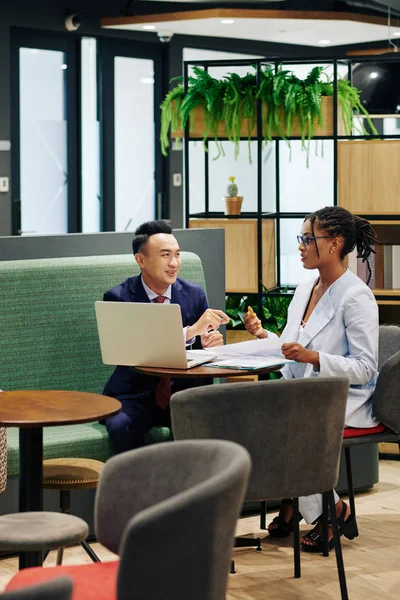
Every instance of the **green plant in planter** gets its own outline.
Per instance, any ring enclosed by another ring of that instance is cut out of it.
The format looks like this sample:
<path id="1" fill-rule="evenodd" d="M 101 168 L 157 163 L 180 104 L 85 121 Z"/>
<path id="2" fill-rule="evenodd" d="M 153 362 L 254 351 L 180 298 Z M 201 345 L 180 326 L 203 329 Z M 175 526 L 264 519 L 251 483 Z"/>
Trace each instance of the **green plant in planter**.
<path id="1" fill-rule="evenodd" d="M 280 66 L 275 74 L 270 68 L 261 72 L 261 81 L 257 95 L 263 106 L 262 112 L 263 116 L 263 138 L 267 141 L 271 141 L 272 137 L 277 135 L 286 140 L 291 135 L 294 121 L 297 120 L 299 126 L 301 139 L 303 148 L 307 150 L 307 167 L 309 162 L 309 143 L 306 146 L 306 138 L 309 142 L 313 136 L 315 124 L 323 125 L 322 107 L 323 83 L 320 78 L 324 68 L 320 66 L 314 67 L 303 81 L 290 71 L 284 70 Z"/>
<path id="2" fill-rule="evenodd" d="M 226 134 L 229 140 L 235 144 L 235 159 L 239 154 L 242 120 L 247 118 L 248 155 L 250 164 L 252 163 L 251 154 L 251 134 L 256 122 L 257 110 L 256 96 L 257 92 L 256 76 L 249 73 L 242 77 L 235 73 L 229 73 L 223 78 L 224 92 L 224 104 L 223 117 L 225 124 Z"/>
<path id="3" fill-rule="evenodd" d="M 262 298 L 262 314 L 259 315 L 257 295 L 255 294 L 240 296 L 227 295 L 226 300 L 226 314 L 230 317 L 230 321 L 227 326 L 227 329 L 238 330 L 244 330 L 244 318 L 250 306 L 258 316 L 262 322 L 262 326 L 269 331 L 280 334 L 286 325 L 288 307 L 292 299 L 292 295 L 287 288 L 282 288 L 281 293 L 285 295 L 272 294 L 264 287 L 265 293 Z"/>
<path id="4" fill-rule="evenodd" d="M 294 121 L 298 123 L 302 145 L 307 151 L 307 166 L 309 154 L 310 142 L 314 134 L 316 124 L 323 125 L 322 106 L 322 96 L 333 96 L 334 88 L 333 82 L 323 80 L 324 67 L 318 66 L 313 68 L 305 79 L 300 79 L 292 71 L 283 70 L 281 66 L 275 71 L 269 67 L 261 68 L 259 86 L 255 73 L 247 73 L 243 78 L 235 73 L 230 73 L 219 80 L 214 78 L 204 69 L 193 66 L 193 74 L 188 79 L 188 89 L 185 95 L 181 77 L 177 78 L 180 82 L 177 87 L 169 92 L 161 106 L 162 115 L 160 140 L 163 154 L 167 155 L 170 128 L 184 127 L 192 118 L 194 109 L 203 106 L 205 127 L 203 137 L 203 143 L 210 138 L 215 141 L 217 148 L 217 158 L 224 153 L 221 143 L 218 139 L 218 129 L 221 122 L 225 123 L 226 137 L 235 144 L 235 159 L 238 155 L 242 121 L 247 118 L 247 132 L 249 152 L 249 160 L 251 164 L 250 140 L 257 118 L 257 101 L 261 101 L 262 129 L 263 140 L 268 141 L 277 136 L 288 141 L 293 129 Z M 359 98 L 360 92 L 347 81 L 338 79 L 338 101 L 341 108 L 340 112 L 346 134 L 350 134 L 354 126 L 354 116 L 363 113 L 373 134 L 378 134 Z M 363 135 L 369 134 L 362 122 L 361 129 Z"/>

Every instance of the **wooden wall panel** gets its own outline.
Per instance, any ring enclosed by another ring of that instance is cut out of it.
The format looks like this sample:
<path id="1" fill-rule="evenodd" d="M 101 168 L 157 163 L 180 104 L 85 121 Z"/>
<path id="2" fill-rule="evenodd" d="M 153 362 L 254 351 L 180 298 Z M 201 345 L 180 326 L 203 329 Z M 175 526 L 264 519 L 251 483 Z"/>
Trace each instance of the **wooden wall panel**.
<path id="1" fill-rule="evenodd" d="M 275 219 L 264 219 L 262 222 L 262 237 L 263 241 L 262 250 L 262 282 L 266 288 L 270 289 L 276 286 L 276 253 L 275 230 Z"/>
<path id="2" fill-rule="evenodd" d="M 190 219 L 189 228 L 208 228 L 225 229 L 226 292 L 256 293 L 258 289 L 257 254 L 257 219 L 221 219 L 206 218 L 202 219 Z M 268 288 L 275 286 L 275 221 L 272 219 L 263 221 L 263 282 Z"/>
<path id="3" fill-rule="evenodd" d="M 394 214 L 400 212 L 400 140 L 376 140 L 340 141 L 338 145 L 338 204 L 354 213 L 363 214 Z"/>

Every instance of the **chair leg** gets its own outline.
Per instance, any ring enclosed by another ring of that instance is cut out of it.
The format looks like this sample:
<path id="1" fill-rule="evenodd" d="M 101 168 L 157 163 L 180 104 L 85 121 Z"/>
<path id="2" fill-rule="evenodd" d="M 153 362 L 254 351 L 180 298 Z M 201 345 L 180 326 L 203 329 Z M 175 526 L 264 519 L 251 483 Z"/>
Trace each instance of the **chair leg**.
<path id="1" fill-rule="evenodd" d="M 351 458 L 350 447 L 345 447 L 345 454 L 346 470 L 348 490 L 349 497 L 350 511 L 354 518 L 356 523 L 356 516 L 355 501 L 353 480 Z M 355 537 L 359 536 L 358 535 L 358 526 L 357 531 Z"/>
<path id="2" fill-rule="evenodd" d="M 266 530 L 266 520 L 267 502 L 265 501 L 261 501 L 260 504 L 260 529 Z"/>
<path id="3" fill-rule="evenodd" d="M 63 555 L 64 549 L 63 547 L 59 547 L 57 550 L 57 557 L 56 564 L 57 566 L 62 565 Z"/>
<path id="4" fill-rule="evenodd" d="M 88 555 L 89 555 L 93 562 L 101 562 L 99 558 L 93 550 L 86 541 L 81 541 L 80 543 Z"/>
<path id="5" fill-rule="evenodd" d="M 256 546 L 257 551 L 261 551 L 262 549 L 261 544 L 261 540 L 258 536 L 258 538 L 252 538 L 238 537 L 240 538 L 235 538 L 234 543 L 234 547 L 254 547 Z"/>
<path id="6" fill-rule="evenodd" d="M 293 539 L 294 561 L 294 578 L 301 578 L 300 551 L 300 543 L 299 520 L 299 507 L 298 498 L 293 498 Z"/>
<path id="7" fill-rule="evenodd" d="M 335 547 L 336 560 L 342 600 L 348 600 L 348 596 L 345 572 L 344 568 L 338 523 L 336 512 L 334 496 L 333 489 L 328 493 L 329 495 L 330 512 L 333 531 L 333 536 Z"/>
<path id="8" fill-rule="evenodd" d="M 236 574 L 235 568 L 235 564 L 234 560 L 231 560 L 230 573 L 232 574 Z"/>
<path id="9" fill-rule="evenodd" d="M 70 514 L 70 490 L 60 490 L 60 508 L 62 513 Z M 83 548 L 92 560 L 94 562 L 101 562 L 99 558 L 93 550 L 86 541 L 79 542 Z M 63 548 L 59 548 L 57 555 L 57 560 L 60 552 L 60 561 L 62 561 L 63 552 Z M 61 564 L 61 562 L 57 562 L 57 564 Z"/>
<path id="10" fill-rule="evenodd" d="M 322 514 L 323 520 L 323 556 L 328 558 L 329 554 L 329 538 L 328 540 L 329 534 L 329 498 L 328 493 L 324 493 L 323 496 L 323 516 Z"/>

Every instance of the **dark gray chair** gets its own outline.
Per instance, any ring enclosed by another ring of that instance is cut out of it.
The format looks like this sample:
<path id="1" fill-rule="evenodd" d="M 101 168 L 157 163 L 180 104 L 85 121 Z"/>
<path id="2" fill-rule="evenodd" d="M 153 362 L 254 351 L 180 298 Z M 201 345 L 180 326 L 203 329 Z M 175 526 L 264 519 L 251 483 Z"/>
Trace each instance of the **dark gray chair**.
<path id="1" fill-rule="evenodd" d="M 68 577 L 63 576 L 52 580 L 29 587 L 7 592 L 1 595 L 0 597 L 5 600 L 71 600 L 73 588 L 72 580 Z"/>
<path id="2" fill-rule="evenodd" d="M 294 530 L 295 577 L 300 577 L 300 558 L 298 508 L 297 497 L 320 493 L 327 493 L 330 503 L 334 507 L 333 489 L 337 481 L 345 413 L 349 383 L 347 378 L 315 378 L 309 379 L 266 381 L 256 383 L 228 384 L 190 389 L 174 394 L 171 400 L 171 414 L 174 439 L 216 438 L 235 441 L 249 450 L 253 466 L 246 496 L 247 501 L 271 500 L 278 498 L 294 498 L 295 515 Z M 335 534 L 335 547 L 342 598 L 348 598 L 335 510 L 332 510 L 332 524 Z"/>
<path id="3" fill-rule="evenodd" d="M 98 539 L 109 549 L 121 555 L 118 577 L 118 599 L 159 600 L 170 598 L 176 600 L 187 600 L 189 588 L 191 600 L 222 600 L 225 596 L 236 523 L 244 497 L 251 466 L 250 457 L 245 449 L 236 444 L 214 440 L 159 444 L 113 457 L 106 463 L 100 478 L 95 509 Z"/>
<path id="4" fill-rule="evenodd" d="M 400 349 L 381 366 L 373 398 L 373 411 L 376 417 L 385 427 L 383 431 L 375 432 L 376 428 L 372 429 L 370 433 L 365 434 L 363 429 L 360 434 L 356 429 L 352 430 L 346 429 L 345 434 L 351 436 L 343 438 L 343 446 L 345 450 L 346 468 L 350 508 L 352 514 L 356 517 L 354 490 L 352 473 L 351 456 L 351 448 L 357 446 L 368 444 L 374 444 L 386 442 L 395 442 L 399 443 L 400 439 Z M 383 329 L 385 334 L 385 330 L 391 330 L 392 328 L 384 328 L 380 327 L 380 337 Z M 393 331 L 388 331 L 389 335 L 392 335 Z M 400 334 L 400 328 L 396 328 Z"/>
<path id="5" fill-rule="evenodd" d="M 97 539 L 111 551 L 120 555 L 119 567 L 115 571 L 115 580 L 110 576 L 107 562 L 73 567 L 76 591 L 79 596 L 81 580 L 87 585 L 87 572 L 96 574 L 96 586 L 100 585 L 103 569 L 106 576 L 100 594 L 101 598 L 114 597 L 116 588 L 118 600 L 187 600 L 189 591 L 190 600 L 222 600 L 225 596 L 236 523 L 244 497 L 251 466 L 249 454 L 244 448 L 231 442 L 216 440 L 201 440 L 158 444 L 120 454 L 108 460 L 102 471 L 96 494 L 95 513 Z M 24 587 L 27 572 L 21 571 L 12 579 L 12 585 Z M 52 569 L 36 569 L 37 577 L 52 577 Z M 68 567 L 57 567 L 58 574 Z M 33 576 L 31 572 L 28 577 L 31 584 Z"/>

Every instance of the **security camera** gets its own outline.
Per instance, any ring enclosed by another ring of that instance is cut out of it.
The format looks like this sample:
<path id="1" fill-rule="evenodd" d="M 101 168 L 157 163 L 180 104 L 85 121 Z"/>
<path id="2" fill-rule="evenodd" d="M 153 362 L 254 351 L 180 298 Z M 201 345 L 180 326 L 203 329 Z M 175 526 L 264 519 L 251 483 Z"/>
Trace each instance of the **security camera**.
<path id="1" fill-rule="evenodd" d="M 170 42 L 170 41 L 173 36 L 173 32 L 171 31 L 161 30 L 157 32 L 157 35 L 162 43 L 166 43 Z"/>
<path id="2" fill-rule="evenodd" d="M 74 31 L 78 30 L 82 23 L 81 17 L 77 14 L 70 14 L 72 15 L 68 15 L 65 19 L 65 26 L 68 31 Z"/>

